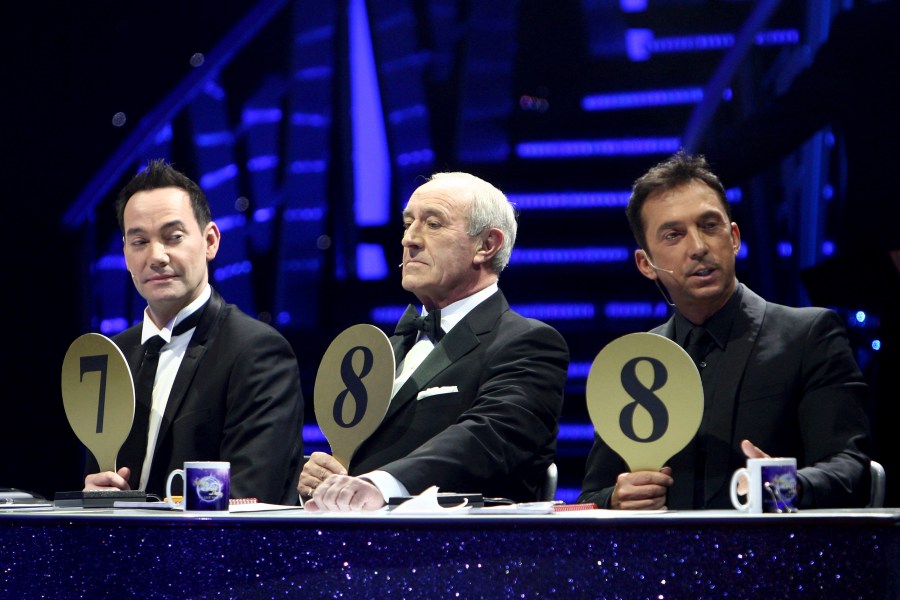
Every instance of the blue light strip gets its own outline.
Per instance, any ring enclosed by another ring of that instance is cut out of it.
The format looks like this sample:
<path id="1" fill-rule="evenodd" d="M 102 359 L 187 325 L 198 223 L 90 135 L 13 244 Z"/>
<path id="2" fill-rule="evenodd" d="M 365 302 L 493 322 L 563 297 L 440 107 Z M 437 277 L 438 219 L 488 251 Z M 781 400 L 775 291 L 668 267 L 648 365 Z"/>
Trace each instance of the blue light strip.
<path id="1" fill-rule="evenodd" d="M 127 267 L 124 255 L 114 254 L 109 254 L 99 257 L 94 264 L 93 269 L 97 271 L 111 270 L 120 271 L 125 271 Z"/>
<path id="2" fill-rule="evenodd" d="M 596 313 L 595 305 L 588 303 L 538 303 L 534 304 L 513 305 L 512 309 L 527 317 L 550 321 L 563 321 L 593 319 Z M 370 312 L 370 319 L 375 323 L 391 325 L 397 323 L 405 310 L 407 306 L 382 306 L 373 308 Z"/>
<path id="3" fill-rule="evenodd" d="M 516 145 L 516 155 L 524 159 L 583 158 L 598 156 L 630 156 L 654 154 L 670 154 L 676 152 L 681 146 L 680 138 L 676 137 L 666 138 L 637 138 L 582 140 L 558 140 L 523 142 Z"/>
<path id="4" fill-rule="evenodd" d="M 564 442 L 587 443 L 592 443 L 594 438 L 594 429 L 593 425 L 589 423 L 583 424 L 584 423 L 570 424 L 562 423 L 559 427 L 558 440 Z M 318 425 L 308 424 L 303 426 L 303 441 L 309 443 L 327 443 L 327 439 L 321 430 Z"/>
<path id="5" fill-rule="evenodd" d="M 561 423 L 559 427 L 558 440 L 568 442 L 592 442 L 594 438 L 594 428 L 592 424 L 588 423 L 567 424 Z"/>
<path id="6" fill-rule="evenodd" d="M 129 325 L 127 319 L 123 317 L 114 317 L 110 318 L 104 319 L 100 321 L 100 332 L 105 335 L 114 335 L 126 329 Z"/>
<path id="7" fill-rule="evenodd" d="M 225 232 L 234 229 L 245 227 L 247 219 L 245 215 L 241 214 L 233 214 L 229 215 L 224 215 L 214 220 L 221 232 Z"/>
<path id="8" fill-rule="evenodd" d="M 277 168 L 280 162 L 280 157 L 277 155 L 271 154 L 273 155 L 263 155 L 252 157 L 247 160 L 247 168 L 249 171 L 256 172 L 270 170 Z"/>
<path id="9" fill-rule="evenodd" d="M 351 0 L 348 6 L 351 91 L 351 111 L 353 158 L 354 208 L 356 223 L 361 226 L 385 225 L 390 220 L 390 158 L 382 108 L 378 77 L 368 23 L 368 16 L 365 0 Z"/>
<path id="10" fill-rule="evenodd" d="M 356 251 L 357 275 L 359 279 L 364 281 L 381 280 L 386 279 L 388 275 L 388 270 L 387 263 L 383 248 L 380 244 L 362 243 L 357 245 Z"/>
<path id="11" fill-rule="evenodd" d="M 406 306 L 382 306 L 373 308 L 370 312 L 370 318 L 373 323 L 388 324 L 396 324 L 399 320 L 406 309 Z"/>
<path id="12" fill-rule="evenodd" d="M 512 309 L 526 317 L 549 321 L 573 321 L 595 319 L 598 311 L 595 304 L 589 303 L 538 303 L 534 304 L 512 305 Z M 663 319 L 668 316 L 668 305 L 664 302 L 635 302 L 613 301 L 604 305 L 603 312 L 604 317 L 611 320 Z M 392 325 L 398 322 L 406 308 L 405 306 L 381 306 L 371 309 L 369 316 L 372 322 L 384 325 Z M 571 363 L 570 368 L 570 377 L 585 377 L 587 372 L 579 373 L 577 363 Z"/>
<path id="13" fill-rule="evenodd" d="M 570 362 L 568 368 L 568 374 L 567 376 L 569 380 L 586 380 L 593 362 Z"/>
<path id="14" fill-rule="evenodd" d="M 284 220 L 287 222 L 310 221 L 320 221 L 324 216 L 325 211 L 321 208 L 295 208 L 284 211 Z"/>
<path id="15" fill-rule="evenodd" d="M 213 147 L 222 145 L 227 146 L 232 145 L 235 141 L 235 136 L 231 131 L 226 130 L 222 131 L 199 133 L 194 136 L 194 144 L 198 147 Z"/>
<path id="16" fill-rule="evenodd" d="M 595 308 L 593 304 L 589 303 L 556 303 L 554 304 L 538 304 L 518 305 L 512 306 L 513 310 L 526 317 L 545 321 L 578 320 L 593 319 L 595 314 Z"/>
<path id="17" fill-rule="evenodd" d="M 520 210 L 551 210 L 574 209 L 614 208 L 622 208 L 626 206 L 630 197 L 630 191 L 626 190 L 618 191 L 597 191 L 568 191 L 533 193 L 513 193 L 507 194 L 507 198 Z M 738 188 L 726 189 L 726 196 L 730 203 L 739 203 L 742 199 L 742 190 Z"/>
<path id="18" fill-rule="evenodd" d="M 326 128 L 330 126 L 331 120 L 329 116 L 318 113 L 304 113 L 296 112 L 291 115 L 291 124 L 294 126 L 316 128 Z"/>
<path id="19" fill-rule="evenodd" d="M 279 123 L 282 118 L 282 109 L 275 107 L 269 107 L 265 108 L 246 108 L 242 114 L 242 124 L 247 127 L 262 124 L 266 124 Z"/>
<path id="20" fill-rule="evenodd" d="M 705 51 L 716 51 L 730 48 L 735 45 L 736 36 L 732 32 L 656 38 L 653 31 L 649 29 L 628 29 L 625 36 L 628 57 L 633 61 L 642 61 L 649 60 L 652 54 L 662 54 Z M 770 46 L 795 45 L 799 43 L 800 36 L 797 29 L 785 29 L 757 32 L 754 37 L 753 43 L 758 46 Z"/>
<path id="21" fill-rule="evenodd" d="M 299 160 L 291 162 L 289 169 L 290 168 L 291 173 L 295 174 L 312 173 L 323 173 L 327 168 L 327 162 L 324 160 Z"/>
<path id="22" fill-rule="evenodd" d="M 626 247 L 610 246 L 612 247 L 555 248 L 538 248 L 514 249 L 511 259 L 512 263 L 517 265 L 534 264 L 583 264 L 623 262 L 631 259 L 631 251 Z"/>
<path id="23" fill-rule="evenodd" d="M 220 168 L 202 175 L 199 182 L 200 187 L 208 192 L 229 180 L 236 178 L 239 174 L 239 170 L 236 164 L 231 163 Z"/>
<path id="24" fill-rule="evenodd" d="M 220 282 L 234 277 L 246 275 L 252 272 L 252 263 L 249 261 L 240 261 L 215 269 L 213 274 L 215 280 Z"/>
<path id="25" fill-rule="evenodd" d="M 626 206 L 630 195 L 630 191 L 585 191 L 581 192 L 552 192 L 528 194 L 507 194 L 508 199 L 520 210 L 547 210 L 597 208 L 622 207 Z"/>
<path id="26" fill-rule="evenodd" d="M 581 104 L 583 110 L 590 112 L 616 110 L 635 108 L 690 104 L 695 104 L 701 101 L 703 97 L 703 89 L 699 87 L 689 87 L 687 88 L 679 88 L 626 92 L 599 94 L 592 94 L 583 98 Z"/>
<path id="27" fill-rule="evenodd" d="M 668 305 L 664 302 L 608 302 L 604 308 L 604 313 L 607 318 L 617 320 L 659 318 L 665 318 L 668 314 Z"/>

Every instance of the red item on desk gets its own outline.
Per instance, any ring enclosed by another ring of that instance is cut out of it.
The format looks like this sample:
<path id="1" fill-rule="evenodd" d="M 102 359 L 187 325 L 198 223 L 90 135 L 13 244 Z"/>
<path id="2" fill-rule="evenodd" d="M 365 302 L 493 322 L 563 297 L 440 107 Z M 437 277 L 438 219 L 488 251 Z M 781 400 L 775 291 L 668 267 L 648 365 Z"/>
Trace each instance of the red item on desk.
<path id="1" fill-rule="evenodd" d="M 553 508 L 554 512 L 564 512 L 582 510 L 594 510 L 598 508 L 596 503 L 583 503 L 579 504 L 565 504 L 555 505 Z"/>

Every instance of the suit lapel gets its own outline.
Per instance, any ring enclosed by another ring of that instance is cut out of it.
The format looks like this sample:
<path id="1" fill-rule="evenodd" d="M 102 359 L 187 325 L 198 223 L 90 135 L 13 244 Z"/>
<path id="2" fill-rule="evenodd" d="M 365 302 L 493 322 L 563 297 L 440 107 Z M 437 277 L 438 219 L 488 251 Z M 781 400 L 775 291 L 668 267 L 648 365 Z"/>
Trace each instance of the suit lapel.
<path id="1" fill-rule="evenodd" d="M 476 307 L 448 333 L 442 339 L 413 373 L 393 398 L 385 415 L 385 421 L 410 401 L 438 375 L 450 366 L 479 345 L 479 335 L 491 330 L 495 325 L 501 314 L 509 308 L 504 296 L 498 291 Z M 392 345 L 399 336 L 394 336 L 391 341 Z"/>
<path id="2" fill-rule="evenodd" d="M 464 320 L 456 325 L 428 355 L 399 390 L 392 400 L 385 415 L 385 420 L 417 396 L 418 392 L 425 388 L 427 384 L 462 356 L 476 347 L 479 343 L 478 338 Z"/>
<path id="3" fill-rule="evenodd" d="M 132 377 L 132 382 L 137 383 L 137 374 L 143 360 L 144 348 L 140 341 L 140 334 L 138 332 L 136 342 L 128 352 L 126 359 L 130 369 Z"/>
<path id="4" fill-rule="evenodd" d="M 155 448 L 155 452 L 159 452 L 160 444 L 165 438 L 186 396 L 188 390 L 216 329 L 215 325 L 219 320 L 225 307 L 225 301 L 212 289 L 212 295 L 203 315 L 192 336 L 175 378 L 160 425 Z"/>
<path id="5" fill-rule="evenodd" d="M 734 426 L 734 415 L 738 394 L 745 370 L 758 337 L 764 319 L 766 304 L 764 300 L 744 286 L 741 306 L 736 316 L 729 336 L 728 345 L 718 372 L 711 402 L 704 416 L 702 428 L 710 436 L 714 431 L 729 447 L 732 442 Z M 711 451 L 707 453 L 705 464 L 705 499 L 708 503 L 716 491 L 725 487 L 725 483 L 731 476 L 729 469 L 730 452 Z"/>
<path id="6" fill-rule="evenodd" d="M 394 352 L 395 360 L 395 366 L 399 365 L 414 343 L 415 335 L 404 336 L 395 334 L 390 337 L 390 341 Z M 418 316 L 418 312 L 413 305 L 409 305 L 401 319 L 409 316 L 414 317 Z"/>

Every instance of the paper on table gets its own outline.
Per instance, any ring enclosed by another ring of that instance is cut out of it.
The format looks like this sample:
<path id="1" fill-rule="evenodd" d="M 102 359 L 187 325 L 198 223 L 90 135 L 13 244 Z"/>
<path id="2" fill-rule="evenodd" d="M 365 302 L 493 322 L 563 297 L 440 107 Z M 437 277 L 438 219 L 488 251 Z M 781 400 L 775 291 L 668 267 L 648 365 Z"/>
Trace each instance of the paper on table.
<path id="1" fill-rule="evenodd" d="M 229 508 L 229 512 L 233 513 L 256 512 L 282 510 L 303 510 L 302 506 L 290 505 L 285 505 L 265 503 L 256 502 L 254 503 L 232 503 Z"/>
<path id="2" fill-rule="evenodd" d="M 456 506 L 448 507 L 442 507 L 437 500 L 438 486 L 432 486 L 416 496 L 399 505 L 392 510 L 393 514 L 401 513 L 402 514 L 444 513 L 453 513 L 469 511 L 468 500 L 464 499 L 462 503 Z"/>
<path id="3" fill-rule="evenodd" d="M 554 513 L 555 502 L 551 501 L 541 501 L 539 502 L 531 502 L 475 508 L 470 512 L 473 514 L 550 514 Z"/>
<path id="4" fill-rule="evenodd" d="M 0 503 L 0 510 L 21 510 L 44 509 L 53 509 L 53 504 L 48 502 L 34 502 L 32 503 L 8 503 L 10 504 Z"/>

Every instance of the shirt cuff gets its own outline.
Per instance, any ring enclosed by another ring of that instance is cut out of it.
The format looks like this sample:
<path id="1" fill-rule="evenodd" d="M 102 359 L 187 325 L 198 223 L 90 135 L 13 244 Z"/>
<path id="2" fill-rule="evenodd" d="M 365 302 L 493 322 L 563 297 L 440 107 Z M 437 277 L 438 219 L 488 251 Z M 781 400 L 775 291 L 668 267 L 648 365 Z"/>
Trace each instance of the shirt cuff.
<path id="1" fill-rule="evenodd" d="M 408 491 L 404 485 L 392 475 L 385 471 L 377 470 L 358 476 L 362 479 L 364 479 L 376 486 L 381 493 L 386 504 L 388 503 L 390 497 L 409 496 Z"/>

